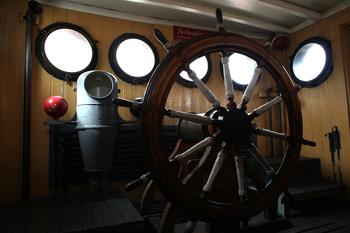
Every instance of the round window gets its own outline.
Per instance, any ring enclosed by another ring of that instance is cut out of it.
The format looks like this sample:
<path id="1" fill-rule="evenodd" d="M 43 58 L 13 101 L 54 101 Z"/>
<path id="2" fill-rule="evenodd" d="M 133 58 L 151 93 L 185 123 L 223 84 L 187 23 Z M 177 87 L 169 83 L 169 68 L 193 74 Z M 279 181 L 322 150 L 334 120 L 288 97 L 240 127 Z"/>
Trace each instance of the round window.
<path id="1" fill-rule="evenodd" d="M 253 76 L 255 70 L 257 66 L 257 62 L 253 59 L 243 54 L 239 53 L 233 53 L 229 58 L 229 64 L 228 62 L 231 78 L 232 79 L 234 88 L 238 90 L 244 90 L 250 82 Z M 223 68 L 221 63 L 221 69 L 222 79 L 223 77 Z"/>
<path id="2" fill-rule="evenodd" d="M 69 81 L 75 81 L 81 73 L 95 68 L 97 63 L 97 56 L 98 58 L 97 49 L 95 43 L 87 32 L 79 26 L 67 23 L 59 23 L 59 22 L 50 25 L 41 30 L 36 41 L 36 52 L 38 59 L 45 70 L 52 75 L 62 80 Z"/>
<path id="3" fill-rule="evenodd" d="M 291 71 L 294 81 L 304 87 L 314 87 L 319 85 L 327 79 L 331 73 L 333 69 L 333 65 L 331 47 L 330 42 L 324 38 L 318 37 L 313 37 L 306 40 L 300 44 L 297 48 L 292 57 L 291 64 Z"/>
<path id="4" fill-rule="evenodd" d="M 132 33 L 126 33 L 116 38 L 113 42 L 109 50 L 109 62 L 114 72 L 123 80 L 129 83 L 134 84 L 140 84 L 145 83 L 148 81 L 154 70 L 159 63 L 159 59 L 156 47 L 145 37 L 141 35 Z"/>
<path id="5" fill-rule="evenodd" d="M 190 69 L 194 71 L 199 79 L 200 79 L 205 83 L 209 78 L 211 74 L 211 70 L 212 64 L 209 56 L 204 56 L 200 57 L 195 60 L 189 65 Z M 188 75 L 186 71 L 182 71 L 179 76 L 177 80 L 177 82 L 184 86 L 192 88 L 196 86 Z"/>

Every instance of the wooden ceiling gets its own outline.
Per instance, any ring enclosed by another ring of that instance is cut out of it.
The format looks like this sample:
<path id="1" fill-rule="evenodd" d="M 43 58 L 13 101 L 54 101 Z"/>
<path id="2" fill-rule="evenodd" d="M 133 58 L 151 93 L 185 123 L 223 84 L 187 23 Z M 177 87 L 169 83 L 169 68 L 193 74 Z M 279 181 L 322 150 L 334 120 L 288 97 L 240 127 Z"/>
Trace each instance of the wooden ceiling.
<path id="1" fill-rule="evenodd" d="M 226 30 L 246 35 L 251 37 L 262 38 L 268 37 L 272 32 L 288 34 L 295 32 L 315 22 L 331 15 L 346 8 L 350 7 L 350 0 L 243 0 L 39 0 L 40 3 L 86 12 L 131 20 L 152 23 L 156 23 L 191 27 L 195 28 L 212 30 L 216 28 L 215 9 L 221 8 L 224 15 L 224 25 Z"/>

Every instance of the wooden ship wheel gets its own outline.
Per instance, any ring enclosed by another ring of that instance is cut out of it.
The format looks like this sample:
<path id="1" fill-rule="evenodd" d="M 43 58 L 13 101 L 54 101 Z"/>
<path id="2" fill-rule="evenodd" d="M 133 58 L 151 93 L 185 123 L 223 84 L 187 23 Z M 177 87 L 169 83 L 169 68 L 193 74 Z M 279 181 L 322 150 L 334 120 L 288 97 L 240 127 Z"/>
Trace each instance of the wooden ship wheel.
<path id="1" fill-rule="evenodd" d="M 147 158 L 150 168 L 151 176 L 157 186 L 168 199 L 191 216 L 208 221 L 227 221 L 248 219 L 260 212 L 275 200 L 285 190 L 297 162 L 302 144 L 314 144 L 302 138 L 302 118 L 299 101 L 297 95 L 299 88 L 294 85 L 288 73 L 276 58 L 263 46 L 254 41 L 238 35 L 225 32 L 220 25 L 222 19 L 218 11 L 219 31 L 197 37 L 172 47 L 160 33 L 157 37 L 170 51 L 154 73 L 147 88 L 143 102 L 142 121 L 147 151 Z M 185 70 L 204 96 L 212 105 L 203 115 L 166 108 L 166 103 L 171 89 L 180 73 Z M 200 125 L 203 130 L 204 138 L 185 151 L 169 157 L 164 152 L 162 137 L 163 117 L 168 117 L 195 124 Z M 223 70 L 226 103 L 222 104 L 209 88 L 198 78 L 196 74 L 189 66 L 192 61 L 202 56 L 215 53 L 220 54 Z M 241 99 L 234 99 L 234 92 L 228 64 L 229 56 L 234 53 L 241 53 L 255 60 L 258 65 Z M 282 100 L 287 110 L 288 129 L 286 133 L 277 132 L 255 126 L 253 121 Z M 286 145 L 282 161 L 277 169 L 273 168 L 260 152 L 256 144 L 251 139 L 253 135 L 261 135 L 284 140 Z M 247 105 L 258 82 L 262 72 L 267 72 L 276 83 L 280 94 L 261 106 L 256 106 L 251 112 L 247 111 Z M 189 167 L 186 174 L 179 174 L 179 168 Z M 249 193 L 249 187 L 254 187 L 257 192 Z"/>

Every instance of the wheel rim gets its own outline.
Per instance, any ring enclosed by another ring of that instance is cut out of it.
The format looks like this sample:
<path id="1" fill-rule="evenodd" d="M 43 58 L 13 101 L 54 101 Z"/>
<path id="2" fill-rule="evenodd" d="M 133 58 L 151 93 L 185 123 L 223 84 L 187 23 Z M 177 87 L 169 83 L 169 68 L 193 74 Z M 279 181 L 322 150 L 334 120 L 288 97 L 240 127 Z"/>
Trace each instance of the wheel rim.
<path id="1" fill-rule="evenodd" d="M 144 109 L 142 117 L 142 121 L 147 152 L 147 159 L 156 184 L 167 198 L 181 208 L 191 215 L 201 219 L 213 221 L 232 221 L 232 219 L 243 219 L 254 215 L 266 208 L 282 191 L 286 186 L 289 179 L 293 171 L 300 152 L 302 136 L 302 121 L 300 109 L 300 104 L 296 94 L 296 90 L 287 72 L 274 56 L 269 53 L 266 48 L 249 39 L 234 34 L 226 33 L 213 33 L 190 40 L 178 46 L 171 52 L 165 58 L 154 73 L 147 88 L 144 99 Z M 258 195 L 244 202 L 222 203 L 201 198 L 195 193 L 191 192 L 187 186 L 182 183 L 173 172 L 169 164 L 168 158 L 162 154 L 161 130 L 164 113 L 164 108 L 170 91 L 179 73 L 195 58 L 210 53 L 220 52 L 224 49 L 230 52 L 237 52 L 242 53 L 258 61 L 273 78 L 281 90 L 283 100 L 285 103 L 289 120 L 288 125 L 289 130 L 288 135 L 292 139 L 289 144 L 280 167 L 271 181 L 258 191 Z"/>

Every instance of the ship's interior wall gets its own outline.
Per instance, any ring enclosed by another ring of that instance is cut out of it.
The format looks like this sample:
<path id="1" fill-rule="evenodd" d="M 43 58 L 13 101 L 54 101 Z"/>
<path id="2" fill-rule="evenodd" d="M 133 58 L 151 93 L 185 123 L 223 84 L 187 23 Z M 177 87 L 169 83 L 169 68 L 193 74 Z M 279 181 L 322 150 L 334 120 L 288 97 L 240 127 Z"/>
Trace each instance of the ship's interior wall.
<path id="1" fill-rule="evenodd" d="M 331 167 L 327 140 L 324 136 L 334 124 L 340 128 L 342 141 L 341 164 L 345 183 L 350 186 L 350 171 L 346 165 L 350 166 L 350 159 L 347 155 L 350 149 L 349 140 L 349 125 L 346 76 L 348 72 L 341 40 L 342 36 L 341 30 L 349 18 L 350 10 L 346 10 L 322 21 L 290 36 L 291 44 L 287 51 L 271 51 L 288 67 L 289 57 L 293 52 L 295 48 L 303 39 L 316 35 L 324 36 L 332 41 L 334 61 L 334 71 L 330 79 L 318 87 L 310 89 L 303 89 L 299 94 L 304 120 L 304 138 L 315 140 L 319 144 L 314 148 L 303 147 L 302 156 L 321 157 L 323 173 L 326 177 L 331 178 Z M 25 23 L 20 19 L 26 11 L 26 0 L 13 1 L 5 0 L 0 2 L 0 49 L 1 53 L 0 72 L 0 182 L 2 186 L 0 193 L 0 203 L 17 201 L 21 198 L 22 140 L 23 66 L 24 56 Z M 49 192 L 48 185 L 48 156 L 49 146 L 48 127 L 42 123 L 50 119 L 43 110 L 42 103 L 48 97 L 54 95 L 63 96 L 68 102 L 69 106 L 68 113 L 60 120 L 68 120 L 72 118 L 75 112 L 76 95 L 75 88 L 75 83 L 67 83 L 59 80 L 50 75 L 43 69 L 33 53 L 32 77 L 31 86 L 31 128 L 30 147 L 31 197 L 47 196 Z M 156 46 L 161 60 L 166 54 L 164 50 L 152 35 L 153 29 L 159 28 L 169 39 L 173 39 L 173 31 L 171 26 L 159 25 L 134 22 L 59 8 L 44 5 L 43 13 L 34 27 L 33 38 L 35 39 L 40 29 L 57 21 L 68 22 L 82 26 L 98 42 L 99 58 L 96 69 L 112 72 L 108 60 L 108 49 L 114 39 L 125 32 L 131 32 L 144 35 Z M 201 112 L 206 111 L 209 105 L 198 89 L 187 88 L 175 83 L 168 100 L 169 106 L 181 110 Z M 207 83 L 208 87 L 223 100 L 224 92 L 223 83 L 219 68 L 219 57 L 214 54 L 211 58 L 213 63 L 212 74 Z M 143 96 L 147 85 L 132 85 L 117 78 L 120 91 L 119 96 L 126 99 L 132 99 Z M 267 100 L 262 97 L 269 87 L 275 87 L 268 81 L 260 83 L 254 95 L 251 106 L 259 106 Z M 136 120 L 127 109 L 119 109 L 120 116 L 126 120 Z M 267 140 L 259 139 L 259 145 L 264 154 L 268 154 Z M 266 116 L 262 116 L 257 123 L 261 126 L 266 126 Z M 240 98 L 243 92 L 236 92 L 236 99 Z M 347 42 L 342 42 L 345 47 Z"/>
<path id="2" fill-rule="evenodd" d="M 350 172 L 349 168 L 350 162 L 350 158 L 348 155 L 350 151 L 349 136 L 349 83 L 349 56 L 350 52 L 349 45 L 349 39 L 350 9 L 347 9 L 337 14 L 322 20 L 291 35 L 290 38 L 290 44 L 286 56 L 286 66 L 289 67 L 290 58 L 299 43 L 308 38 L 315 36 L 319 36 L 324 37 L 330 41 L 332 47 L 334 67 L 333 72 L 327 80 L 318 87 L 302 89 L 298 94 L 301 104 L 303 119 L 303 128 L 304 138 L 311 139 L 317 143 L 317 147 L 309 147 L 303 146 L 301 155 L 308 157 L 321 158 L 322 172 L 324 177 L 333 180 L 333 172 L 328 140 L 325 136 L 333 126 L 337 126 L 340 131 L 341 140 L 340 163 L 336 162 L 340 167 L 343 179 L 345 184 L 349 187 L 350 183 Z"/>

